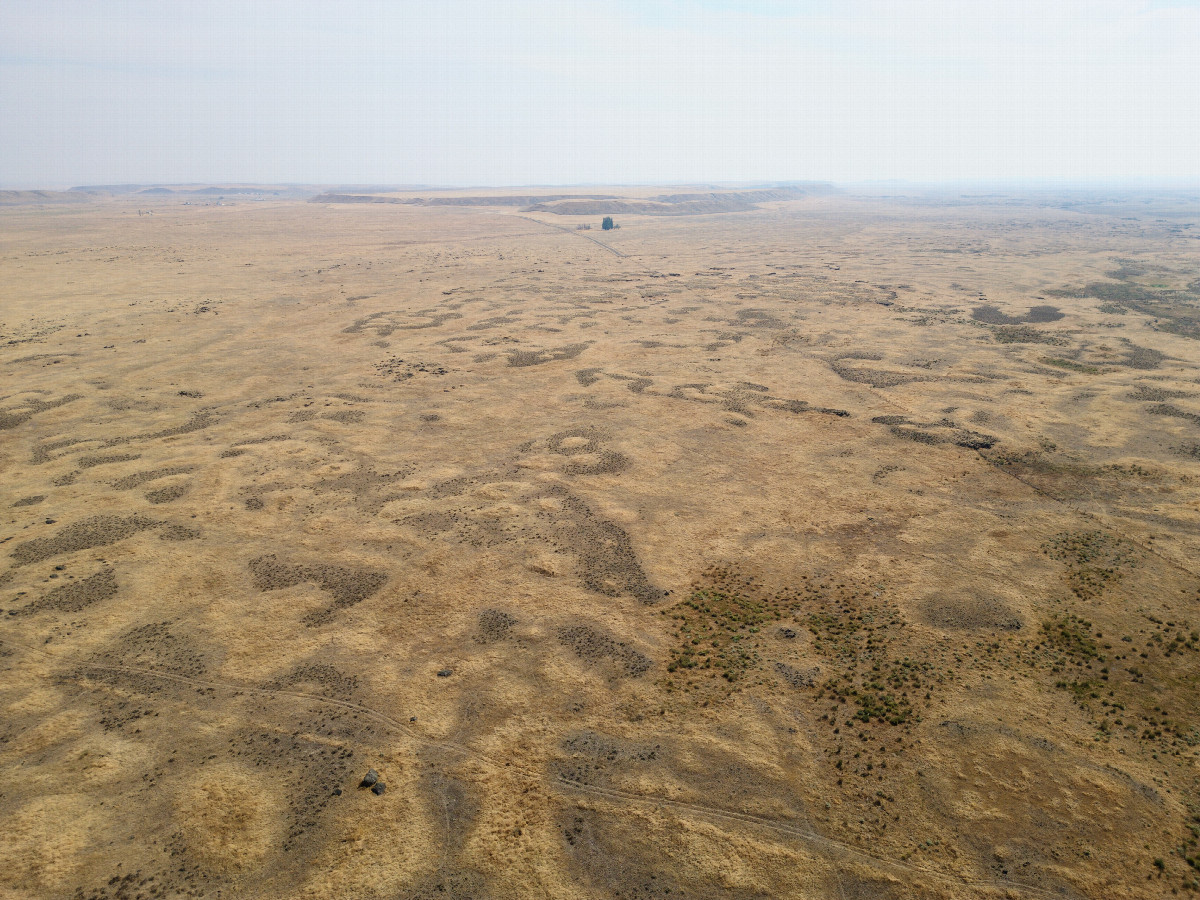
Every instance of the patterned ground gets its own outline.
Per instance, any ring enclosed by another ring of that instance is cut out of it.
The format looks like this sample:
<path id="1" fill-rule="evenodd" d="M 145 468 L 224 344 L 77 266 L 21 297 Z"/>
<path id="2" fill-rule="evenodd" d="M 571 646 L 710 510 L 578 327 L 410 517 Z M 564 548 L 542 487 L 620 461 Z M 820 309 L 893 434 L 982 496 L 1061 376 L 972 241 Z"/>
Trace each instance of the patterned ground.
<path id="1" fill-rule="evenodd" d="M 1200 576 L 1200 216 L 1177 199 L 825 197 L 773 202 L 722 215 L 619 216 L 619 231 L 575 231 L 590 219 L 503 206 L 249 202 L 205 206 L 131 198 L 0 210 L 0 895 L 17 898 L 260 897 L 1118 898 L 1200 891 Z M 359 786 L 370 769 L 384 787 Z"/>

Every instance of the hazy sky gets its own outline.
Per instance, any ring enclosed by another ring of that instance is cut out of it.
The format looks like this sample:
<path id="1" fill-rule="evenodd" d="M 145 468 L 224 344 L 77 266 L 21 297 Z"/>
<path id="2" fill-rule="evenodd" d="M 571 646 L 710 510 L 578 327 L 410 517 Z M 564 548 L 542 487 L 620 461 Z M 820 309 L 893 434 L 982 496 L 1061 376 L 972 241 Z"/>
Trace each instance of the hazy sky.
<path id="1" fill-rule="evenodd" d="M 440 0 L 0 0 L 0 184 L 6 187 L 131 182 L 236 181 L 483 184 L 688 181 L 1165 177 L 1200 177 L 1200 0 L 584 0 Z"/>

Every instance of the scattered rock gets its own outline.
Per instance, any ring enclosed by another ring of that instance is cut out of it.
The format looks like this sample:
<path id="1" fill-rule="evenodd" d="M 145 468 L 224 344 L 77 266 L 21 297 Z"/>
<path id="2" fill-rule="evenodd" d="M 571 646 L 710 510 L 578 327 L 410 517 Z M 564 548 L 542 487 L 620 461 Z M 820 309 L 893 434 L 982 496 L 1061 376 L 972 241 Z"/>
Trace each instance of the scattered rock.
<path id="1" fill-rule="evenodd" d="M 589 626 L 578 625 L 559 629 L 558 636 L 560 643 L 570 647 L 581 659 L 593 664 L 604 659 L 612 660 L 625 675 L 633 677 L 640 676 L 650 669 L 652 662 L 649 657 L 623 642 L 614 639 Z"/>
<path id="2" fill-rule="evenodd" d="M 163 467 L 132 474 L 111 482 L 112 486 L 118 490 L 131 490 L 151 481 L 171 476 L 190 473 L 194 468 L 190 466 L 175 466 L 171 467 Z"/>
<path id="3" fill-rule="evenodd" d="M 22 566 L 40 562 L 58 555 L 110 545 L 126 539 L 142 531 L 160 526 L 161 522 L 139 516 L 121 517 L 106 515 L 97 515 L 67 526 L 52 537 L 35 539 L 17 545 L 10 554 L 17 566 Z M 49 517 L 45 524 L 55 524 L 55 520 Z"/>
<path id="4" fill-rule="evenodd" d="M 372 785 L 370 789 L 372 793 L 378 796 L 384 794 L 386 788 L 385 782 L 379 781 Z"/>
<path id="5" fill-rule="evenodd" d="M 169 486 L 147 492 L 145 496 L 148 501 L 153 504 L 162 504 L 172 502 L 180 498 L 186 494 L 188 487 L 184 484 L 174 484 Z"/>
<path id="6" fill-rule="evenodd" d="M 820 667 L 816 666 L 803 670 L 798 670 L 781 662 L 776 662 L 776 670 L 791 687 L 804 688 L 813 687 L 821 671 Z"/>
<path id="7" fill-rule="evenodd" d="M 111 598 L 117 594 L 118 586 L 113 570 L 107 568 L 90 577 L 56 587 L 43 597 L 28 604 L 23 608 L 11 610 L 10 615 L 30 614 L 44 611 L 79 612 L 93 604 Z M 63 570 L 63 566 L 57 566 L 56 570 Z"/>
<path id="8" fill-rule="evenodd" d="M 273 554 L 254 559 L 248 564 L 256 585 L 263 592 L 289 588 L 306 581 L 314 582 L 334 598 L 330 607 L 310 614 L 304 619 L 306 625 L 314 626 L 327 623 L 336 611 L 352 606 L 372 596 L 379 591 L 387 580 L 386 572 L 363 568 L 347 568 L 324 564 L 298 565 L 279 562 Z"/>
<path id="9" fill-rule="evenodd" d="M 166 541 L 184 541 L 197 539 L 202 535 L 199 530 L 176 524 L 164 526 L 159 535 L 160 539 Z"/>
<path id="10" fill-rule="evenodd" d="M 375 368 L 380 376 L 389 377 L 398 382 L 408 380 L 420 375 L 443 376 L 449 374 L 449 370 L 443 366 L 432 363 L 411 360 L 407 361 L 393 356 L 388 360 L 377 364 Z"/>
<path id="11" fill-rule="evenodd" d="M 950 595 L 935 595 L 924 600 L 919 607 L 920 618 L 929 625 L 946 630 L 1020 631 L 1024 625 L 1021 616 L 999 598 L 964 592 Z"/>
<path id="12" fill-rule="evenodd" d="M 502 640 L 508 637 L 512 628 L 518 622 L 514 617 L 502 611 L 489 609 L 481 612 L 479 616 L 479 631 L 475 638 L 476 642 L 484 644 Z"/>
<path id="13" fill-rule="evenodd" d="M 353 424 L 363 420 L 366 414 L 360 410 L 347 409 L 324 414 L 322 418 L 338 422 L 344 424 Z"/>
<path id="14" fill-rule="evenodd" d="M 362 787 L 371 787 L 375 785 L 379 782 L 380 777 L 378 772 L 372 768 L 368 772 L 363 778 L 359 785 Z"/>
<path id="15" fill-rule="evenodd" d="M 535 350 L 517 350 L 508 352 L 508 366 L 513 367 L 527 367 L 539 365 L 553 361 L 562 361 L 576 358 L 590 346 L 592 342 L 582 342 L 561 347 Z"/>

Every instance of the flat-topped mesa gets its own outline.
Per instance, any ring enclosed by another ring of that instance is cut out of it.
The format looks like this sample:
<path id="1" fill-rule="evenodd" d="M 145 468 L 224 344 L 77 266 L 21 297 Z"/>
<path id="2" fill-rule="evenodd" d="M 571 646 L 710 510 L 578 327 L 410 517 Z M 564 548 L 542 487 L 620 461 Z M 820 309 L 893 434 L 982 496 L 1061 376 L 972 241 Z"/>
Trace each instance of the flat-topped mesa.
<path id="1" fill-rule="evenodd" d="M 546 198 L 524 210 L 532 212 L 546 212 L 568 215 L 595 215 L 616 213 L 650 215 L 698 215 L 753 210 L 760 203 L 795 200 L 806 197 L 823 195 L 836 192 L 831 185 L 815 184 L 802 187 L 790 186 L 744 191 L 720 191 L 658 195 L 647 198 L 621 198 L 599 202 L 595 200 L 578 198 L 553 200 Z"/>
<path id="2" fill-rule="evenodd" d="M 793 200 L 839 193 L 833 185 L 813 182 L 800 185 L 781 185 L 743 190 L 717 190 L 654 195 L 649 197 L 623 196 L 609 193 L 551 194 L 513 194 L 422 196 L 404 195 L 400 193 L 331 191 L 312 196 L 308 202 L 325 203 L 397 204 L 420 206 L 456 206 L 461 207 L 494 206 L 520 207 L 523 212 L 544 212 L 567 215 L 601 215 L 613 213 L 656 215 L 697 215 L 752 210 L 760 203 Z"/>
<path id="3" fill-rule="evenodd" d="M 509 206 L 530 207 L 545 202 L 568 201 L 588 201 L 617 199 L 615 195 L 603 194 L 508 195 L 503 194 L 487 195 L 430 197 L 408 196 L 397 196 L 385 194 L 327 192 L 311 197 L 309 203 L 367 203 L 427 206 Z"/>

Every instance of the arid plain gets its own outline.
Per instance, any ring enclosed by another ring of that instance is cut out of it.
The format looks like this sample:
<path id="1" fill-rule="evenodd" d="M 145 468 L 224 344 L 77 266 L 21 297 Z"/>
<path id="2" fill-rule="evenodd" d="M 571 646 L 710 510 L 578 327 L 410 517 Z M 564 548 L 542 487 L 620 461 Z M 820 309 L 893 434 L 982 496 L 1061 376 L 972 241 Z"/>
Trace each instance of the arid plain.
<path id="1" fill-rule="evenodd" d="M 458 898 L 1151 898 L 1200 889 L 1200 208 L 1195 197 L 1074 194 L 869 197 L 811 188 L 741 194 L 674 188 L 553 192 L 615 199 L 334 192 L 317 198 L 264 191 L 10 196 L 0 217 L 0 897 L 126 900 L 163 897 Z M 385 788 L 359 786 L 373 769 Z"/>

